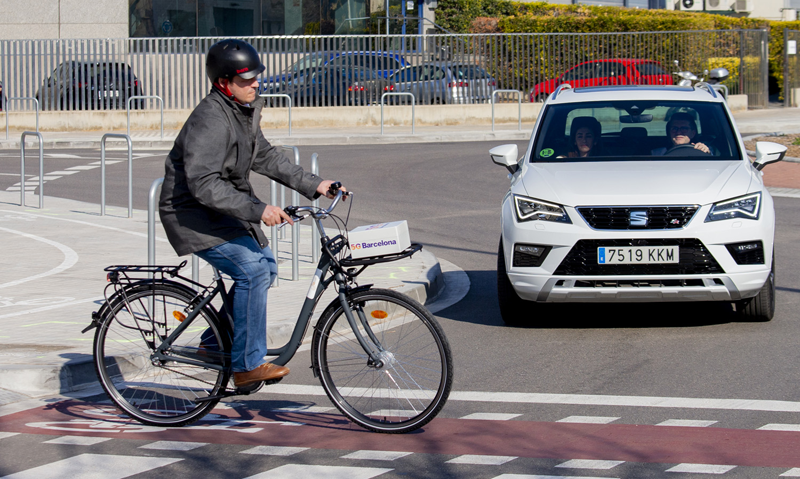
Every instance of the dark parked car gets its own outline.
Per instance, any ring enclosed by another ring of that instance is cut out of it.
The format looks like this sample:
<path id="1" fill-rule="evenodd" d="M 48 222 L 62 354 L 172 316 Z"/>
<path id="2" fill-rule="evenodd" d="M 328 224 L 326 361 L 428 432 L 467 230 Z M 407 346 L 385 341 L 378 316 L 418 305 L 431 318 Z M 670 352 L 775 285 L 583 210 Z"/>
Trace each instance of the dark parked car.
<path id="1" fill-rule="evenodd" d="M 293 90 L 300 88 L 308 83 L 310 78 L 325 70 L 358 69 L 374 70 L 379 77 L 386 78 L 394 72 L 408 65 L 405 59 L 400 55 L 382 51 L 350 51 L 346 52 L 321 52 L 311 53 L 303 57 L 281 74 L 270 77 L 262 82 L 260 86 L 260 93 L 265 94 L 286 93 L 292 95 Z"/>
<path id="2" fill-rule="evenodd" d="M 5 105 L 6 99 L 4 94 L 2 82 L 0 82 L 0 111 L 2 111 Z"/>
<path id="3" fill-rule="evenodd" d="M 673 85 L 672 75 L 664 69 L 659 62 L 641 59 L 604 59 L 581 63 L 566 71 L 561 77 L 536 84 L 530 93 L 530 102 L 543 101 L 562 84 L 569 83 L 573 88 L 597 86 L 624 85 Z"/>
<path id="4" fill-rule="evenodd" d="M 81 62 L 73 61 L 60 64 L 45 81 L 35 96 L 39 101 L 41 110 L 59 109 L 63 110 L 114 109 L 126 109 L 128 97 L 142 95 L 141 84 L 128 64 L 109 62 Z M 140 108 L 142 100 L 132 102 L 131 108 Z"/>

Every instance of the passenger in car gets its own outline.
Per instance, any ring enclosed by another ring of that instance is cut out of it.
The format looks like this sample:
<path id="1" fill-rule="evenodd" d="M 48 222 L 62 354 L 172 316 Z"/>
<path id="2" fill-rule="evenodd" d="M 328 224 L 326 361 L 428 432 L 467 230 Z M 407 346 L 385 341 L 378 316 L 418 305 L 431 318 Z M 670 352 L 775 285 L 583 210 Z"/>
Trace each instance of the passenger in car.
<path id="1" fill-rule="evenodd" d="M 691 145 L 695 149 L 708 154 L 712 154 L 710 147 L 699 141 L 694 142 L 697 135 L 697 128 L 695 120 L 690 113 L 679 112 L 672 115 L 666 126 L 667 135 L 670 140 L 670 144 L 665 147 L 656 148 L 651 151 L 651 155 L 656 156 L 665 155 L 668 151 L 683 145 Z"/>
<path id="2" fill-rule="evenodd" d="M 570 128 L 569 151 L 564 155 L 559 156 L 559 158 L 574 158 L 600 155 L 600 147 L 602 128 L 598 120 L 592 117 L 578 117 L 573 120 Z"/>

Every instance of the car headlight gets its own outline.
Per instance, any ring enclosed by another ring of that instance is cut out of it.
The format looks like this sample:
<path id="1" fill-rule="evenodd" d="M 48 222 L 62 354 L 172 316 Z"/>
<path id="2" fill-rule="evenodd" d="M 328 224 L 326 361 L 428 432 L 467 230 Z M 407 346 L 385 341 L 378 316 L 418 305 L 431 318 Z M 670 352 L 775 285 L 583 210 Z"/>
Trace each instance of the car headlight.
<path id="1" fill-rule="evenodd" d="M 760 214 L 761 192 L 755 193 L 723 201 L 714 204 L 711 209 L 705 221 L 707 222 L 714 221 L 738 218 L 757 220 Z"/>
<path id="2" fill-rule="evenodd" d="M 571 224 L 572 223 L 568 216 L 566 211 L 563 206 L 523 196 L 514 195 L 515 206 L 517 217 L 520 222 L 537 220 L 559 222 Z"/>

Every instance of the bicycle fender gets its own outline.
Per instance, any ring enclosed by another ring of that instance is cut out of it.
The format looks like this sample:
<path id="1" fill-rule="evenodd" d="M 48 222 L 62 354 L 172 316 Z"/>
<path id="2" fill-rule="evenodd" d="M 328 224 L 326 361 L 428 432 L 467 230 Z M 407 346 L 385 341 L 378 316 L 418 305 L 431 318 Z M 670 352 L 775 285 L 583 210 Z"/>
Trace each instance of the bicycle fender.
<path id="1" fill-rule="evenodd" d="M 322 319 L 326 318 L 334 313 L 336 309 L 341 308 L 338 298 L 331 301 L 320 316 L 320 318 L 313 327 L 314 332 L 312 338 L 312 345 L 311 356 L 312 362 L 311 366 L 315 379 L 319 374 L 319 365 L 317 361 L 317 350 L 320 338 L 319 338 Z M 370 290 L 375 285 L 371 284 L 367 284 L 354 288 L 350 289 L 345 293 L 349 303 L 351 301 L 351 297 L 356 294 Z"/>

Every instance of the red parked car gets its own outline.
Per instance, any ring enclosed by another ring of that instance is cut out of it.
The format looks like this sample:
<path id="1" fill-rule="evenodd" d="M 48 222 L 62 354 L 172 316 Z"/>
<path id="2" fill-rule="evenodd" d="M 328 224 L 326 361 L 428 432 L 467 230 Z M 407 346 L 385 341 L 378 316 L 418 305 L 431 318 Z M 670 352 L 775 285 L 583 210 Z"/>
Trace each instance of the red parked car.
<path id="1" fill-rule="evenodd" d="M 566 71 L 561 77 L 536 84 L 530 93 L 530 102 L 543 101 L 561 84 L 568 83 L 574 88 L 595 86 L 640 84 L 673 85 L 672 75 L 664 69 L 659 62 L 641 59 L 604 59 L 581 63 Z"/>

